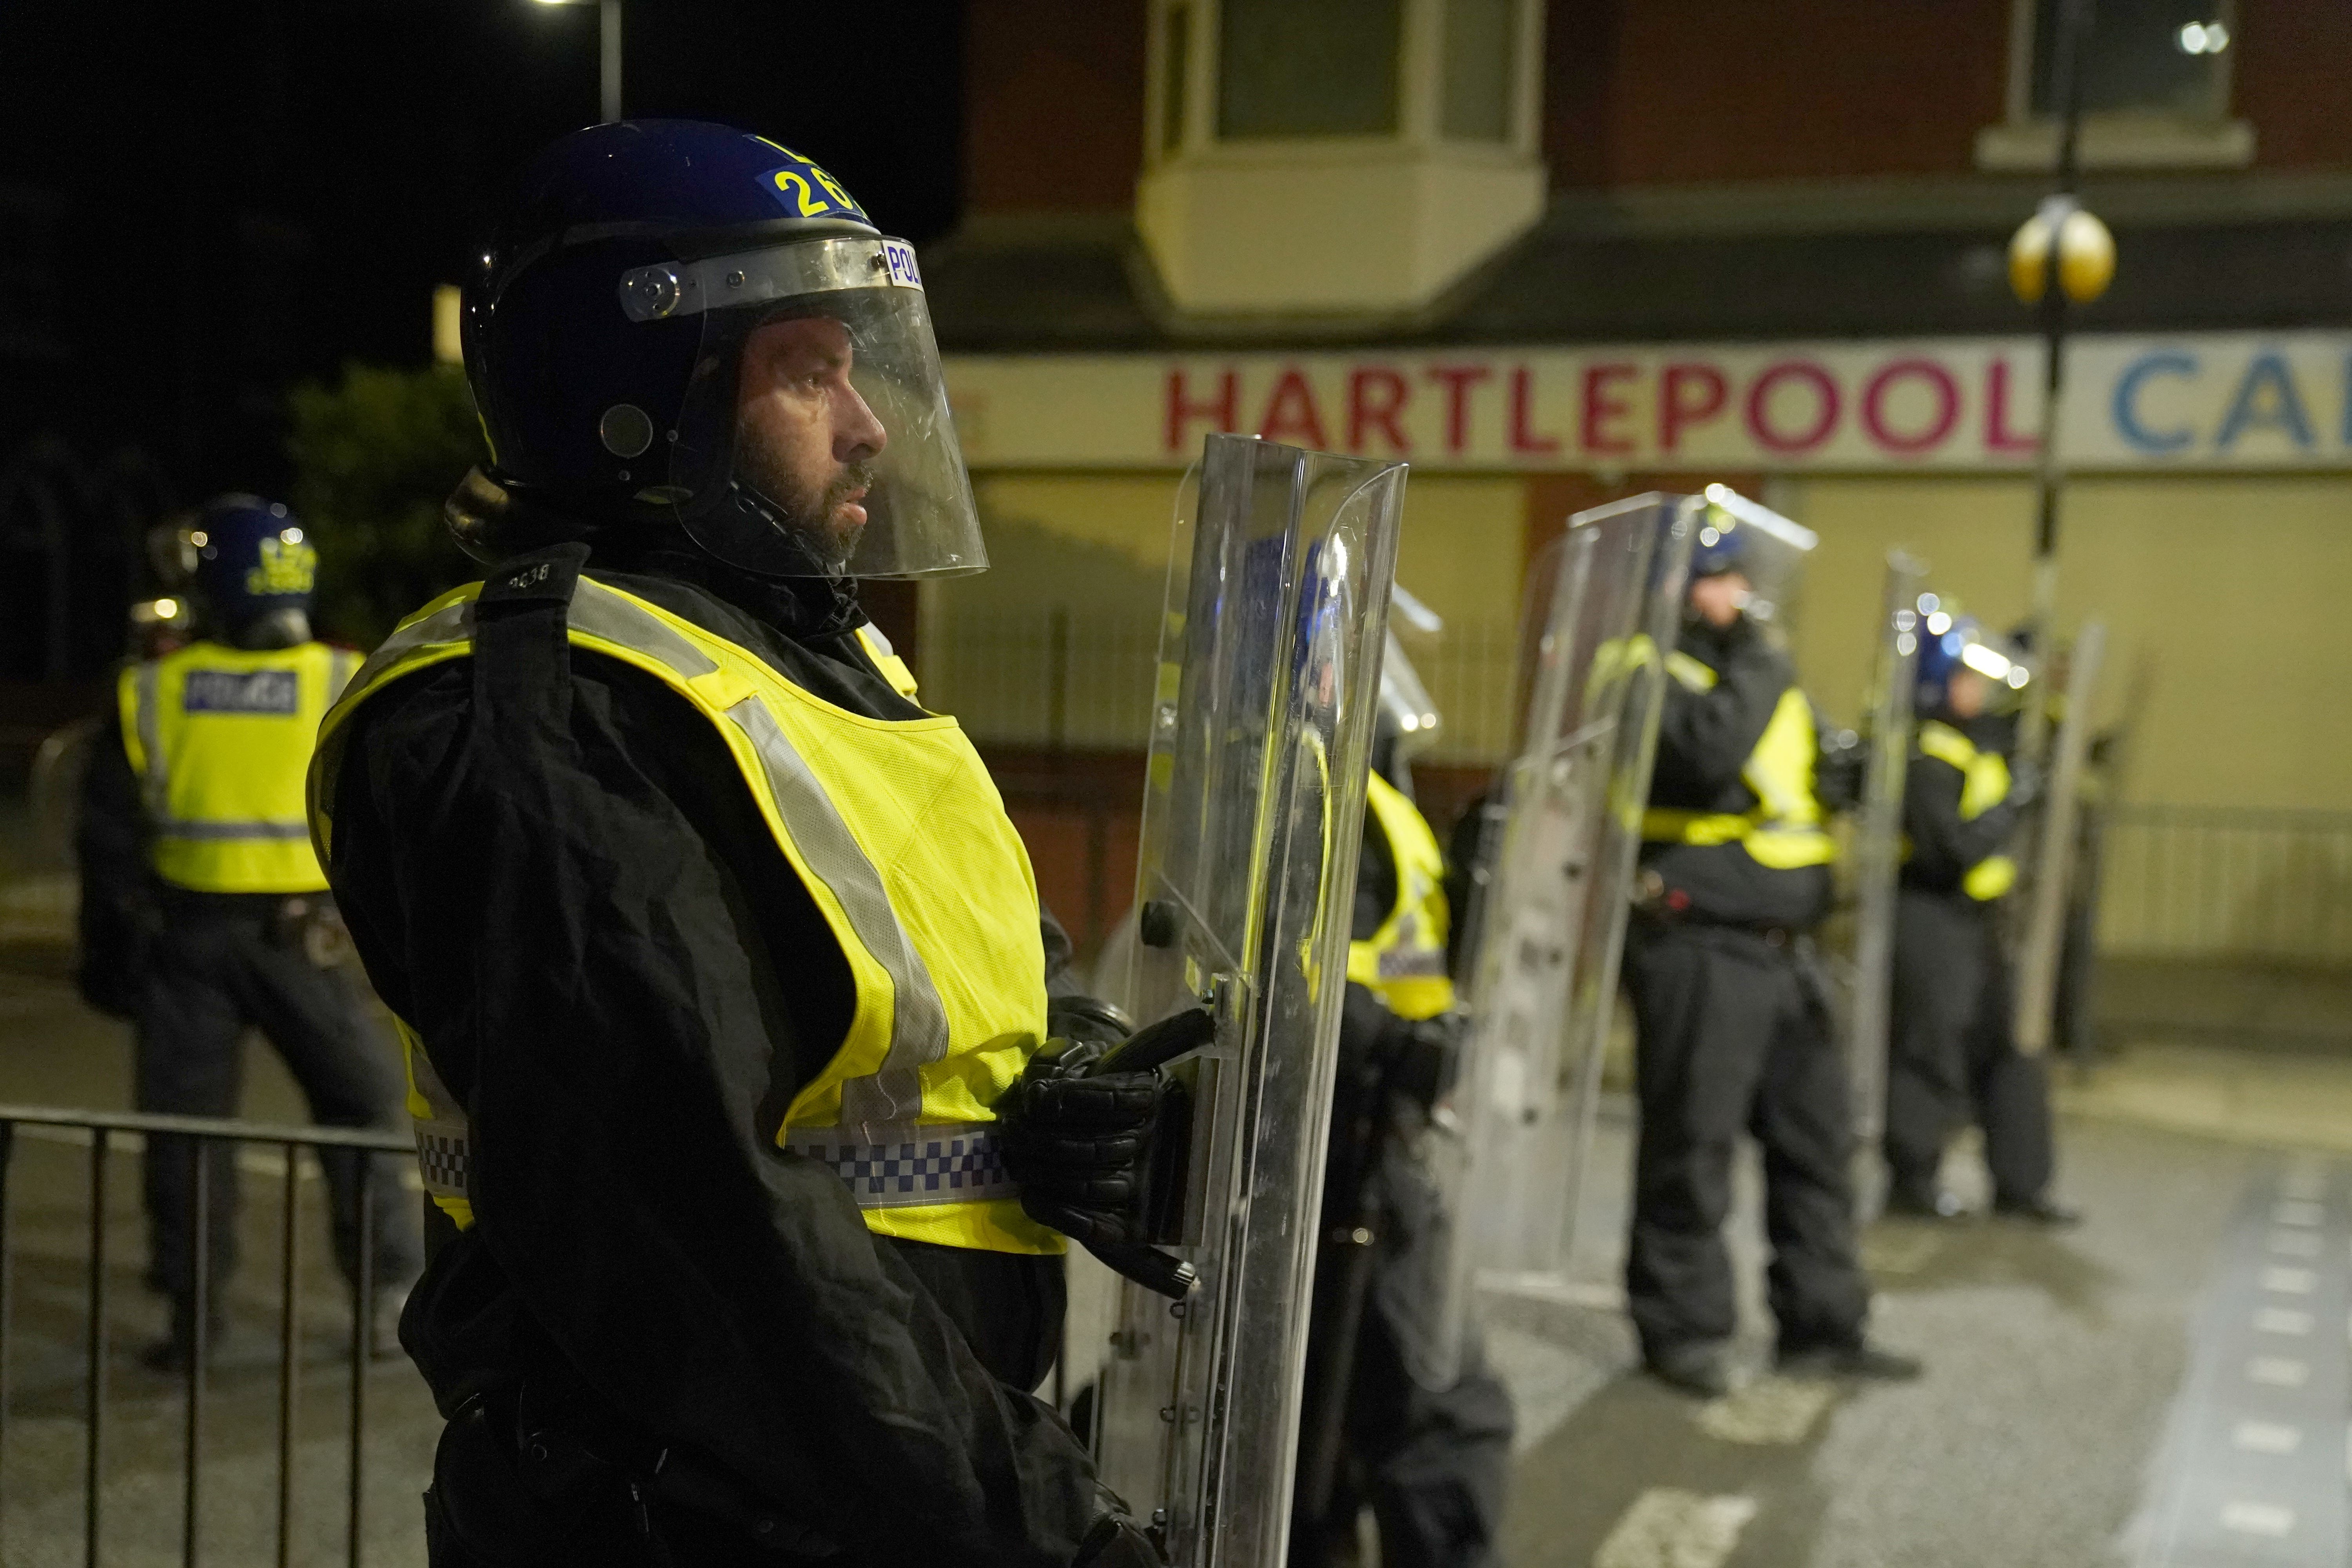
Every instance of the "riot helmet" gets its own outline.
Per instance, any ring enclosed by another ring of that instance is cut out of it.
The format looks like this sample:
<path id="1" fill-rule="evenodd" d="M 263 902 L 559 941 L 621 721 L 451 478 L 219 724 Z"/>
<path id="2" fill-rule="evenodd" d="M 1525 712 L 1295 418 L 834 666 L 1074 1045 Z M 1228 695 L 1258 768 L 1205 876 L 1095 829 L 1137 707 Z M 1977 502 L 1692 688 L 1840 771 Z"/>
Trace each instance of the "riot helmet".
<path id="1" fill-rule="evenodd" d="M 1930 592 L 1917 598 L 1919 648 L 1916 669 L 1915 708 L 1921 713 L 1951 713 L 1964 719 L 2014 707 L 2032 679 L 2032 670 L 2017 645 L 1989 632 L 1975 616 L 1959 612 L 1956 604 Z M 1958 701 L 1953 700 L 1956 682 L 1967 686 Z"/>
<path id="2" fill-rule="evenodd" d="M 1806 558 L 1819 542 L 1817 534 L 1722 484 L 1706 486 L 1690 560 L 1689 607 L 1694 617 L 1705 619 L 1710 600 L 1785 636 L 1792 623 Z"/>
<path id="3" fill-rule="evenodd" d="M 188 563 L 187 587 L 201 633 L 247 649 L 289 647 L 311 639 L 310 615 L 315 596 L 318 554 L 299 521 L 284 504 L 247 494 L 226 494 L 203 506 L 179 531 L 176 554 Z"/>
<path id="4" fill-rule="evenodd" d="M 762 576 L 902 577 L 984 570 L 977 515 L 951 421 L 919 270 L 911 246 L 883 235 L 841 184 L 813 161 L 778 143 L 724 126 L 685 121 L 638 121 L 593 126 L 559 140 L 526 170 L 516 206 L 465 290 L 465 361 L 492 458 L 451 501 L 451 526 L 469 552 L 485 560 L 560 538 L 676 526 L 702 552 Z"/>

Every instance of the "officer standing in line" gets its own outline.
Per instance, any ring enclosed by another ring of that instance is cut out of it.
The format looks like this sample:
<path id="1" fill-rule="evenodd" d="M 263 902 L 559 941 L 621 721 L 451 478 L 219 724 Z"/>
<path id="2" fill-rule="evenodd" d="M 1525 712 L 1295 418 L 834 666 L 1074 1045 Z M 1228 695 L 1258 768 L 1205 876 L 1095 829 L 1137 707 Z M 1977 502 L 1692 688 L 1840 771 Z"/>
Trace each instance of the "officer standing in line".
<path id="1" fill-rule="evenodd" d="M 303 814 L 303 787 L 320 721 L 359 664 L 358 657 L 312 639 L 309 620 L 318 554 L 285 506 L 234 494 L 205 506 L 184 534 L 197 639 L 121 671 L 117 709 L 96 743 L 86 779 L 79 848 L 83 889 L 80 987 L 91 1004 L 136 1023 L 137 1107 L 145 1111 L 221 1117 L 237 1113 L 243 1080 L 242 1032 L 257 1027 L 286 1062 L 321 1125 L 391 1127 L 401 1102 L 395 1055 L 360 988 L 337 961 L 340 933 Z M 206 1300 L 194 1301 L 194 1142 L 158 1135 L 145 1150 L 145 1194 L 152 1240 L 151 1284 L 173 1301 L 171 1334 L 145 1355 L 157 1369 L 181 1368 L 219 1329 L 221 1296 L 236 1258 L 235 1144 L 207 1143 Z M 337 1259 L 348 1279 L 359 1279 L 361 1158 L 377 1162 L 370 1189 L 378 1321 L 388 1322 L 422 1261 L 415 1206 L 390 1158 L 325 1150 Z M 396 1351 L 386 1332 L 378 1352 Z"/>
<path id="2" fill-rule="evenodd" d="M 1504 1511 L 1514 1419 L 1509 1395 L 1472 1340 L 1449 1386 L 1427 1387 L 1413 1373 L 1412 1321 L 1430 1308 L 1427 1279 L 1411 1265 L 1413 1247 L 1438 1223 L 1437 1194 L 1414 1157 L 1412 1143 L 1446 1081 L 1456 1038 L 1455 991 L 1448 972 L 1449 914 L 1444 855 L 1412 795 L 1411 757 L 1436 739 L 1441 720 L 1393 632 L 1381 664 L 1381 698 L 1368 787 L 1322 1207 L 1323 1228 L 1308 1352 L 1291 1561 L 1307 1568 L 1354 1561 L 1357 1515 L 1369 1503 L 1379 1525 L 1381 1563 L 1402 1568 L 1476 1568 L 1492 1561 Z"/>
<path id="3" fill-rule="evenodd" d="M 1826 989 L 1807 935 L 1830 906 L 1832 847 L 1813 788 L 1816 725 L 1786 658 L 1747 611 L 1751 591 L 1747 555 L 1772 542 L 1718 506 L 1710 507 L 1694 549 L 1685 626 L 1669 673 L 1623 971 L 1636 1021 L 1640 1127 L 1626 1283 L 1647 1368 L 1672 1386 L 1712 1397 L 1732 1385 L 1725 1352 L 1737 1322 L 1730 1260 L 1720 1231 L 1729 1210 L 1734 1142 L 1746 1131 L 1763 1145 L 1769 1301 L 1778 1322 L 1777 1365 L 1789 1374 L 1909 1378 L 1919 1363 L 1874 1346 L 1864 1336 L 1870 1287 L 1857 1261 L 1849 1165 L 1852 1135 L 1845 1070 L 1831 1034 Z"/>
<path id="4" fill-rule="evenodd" d="M 1115 1237 L 1139 1179 L 1159 1083 L 1152 1073 L 1067 1074 L 1071 1050 L 1047 1051 L 1049 948 L 1027 856 L 980 760 L 956 724 L 917 705 L 911 676 L 858 608 L 855 578 L 976 571 L 985 564 L 912 247 L 885 237 L 827 172 L 780 144 L 717 125 L 649 120 L 579 131 L 537 158 L 467 295 L 465 361 L 494 455 L 450 503 L 460 541 L 496 569 L 415 615 L 373 657 L 320 736 L 313 823 L 364 963 L 404 1029 L 426 1188 L 452 1225 L 405 1310 L 401 1334 L 448 1418 L 425 1507 L 435 1565 L 1143 1564 L 1158 1558 L 1036 1387 L 1060 1348 L 1063 1240 L 1032 1215 Z"/>
<path id="5" fill-rule="evenodd" d="M 2032 791 L 2013 777 L 2003 750 L 2014 730 L 1995 697 L 2011 697 L 2025 681 L 2025 668 L 1969 618 L 1938 605 L 1927 615 L 1917 669 L 1918 727 L 1906 780 L 1903 821 L 1909 848 L 1902 868 L 1897 906 L 1885 1146 L 1891 1212 L 1934 1219 L 1959 1218 L 1963 1206 L 1938 1181 L 1948 1134 L 1972 1117 L 1982 1126 L 1995 1212 L 2050 1226 L 2071 1223 L 2079 1216 L 2047 1194 L 2054 1168 L 2053 1124 L 2044 1064 L 2019 1053 L 2014 1037 L 2014 985 L 2001 940 L 2000 901 L 2017 880 L 2016 864 L 2004 851 Z"/>

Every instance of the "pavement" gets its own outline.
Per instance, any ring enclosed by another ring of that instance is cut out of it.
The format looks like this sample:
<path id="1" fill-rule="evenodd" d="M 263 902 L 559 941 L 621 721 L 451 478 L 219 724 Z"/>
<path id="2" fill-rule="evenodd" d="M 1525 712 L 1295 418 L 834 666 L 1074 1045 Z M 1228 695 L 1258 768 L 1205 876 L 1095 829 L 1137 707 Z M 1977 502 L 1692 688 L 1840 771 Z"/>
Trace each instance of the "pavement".
<path id="1" fill-rule="evenodd" d="M 1632 1116 L 1621 1100 L 1605 1109 L 1598 1187 L 1567 1281 L 1548 1290 L 1489 1294 L 1489 1329 L 1520 1399 L 1522 1438 L 1503 1558 L 1516 1568 L 2220 1568 L 2220 1564 L 2341 1564 L 2347 1560 L 2347 1272 L 2352 1258 L 2352 1161 L 2294 1139 L 2295 1128 L 2352 1114 L 2352 1064 L 2299 1065 L 2312 1080 L 2294 1116 L 2252 1092 L 2252 1116 L 2230 1119 L 2228 1088 L 2264 1075 L 2238 1056 L 2165 1052 L 2144 1083 L 2127 1061 L 2066 1092 L 2060 1190 L 2086 1211 L 2082 1226 L 2056 1231 L 1990 1217 L 1948 1226 L 1889 1219 L 1865 1231 L 1862 1248 L 1875 1286 L 1873 1333 L 1928 1364 L 1917 1384 L 1850 1387 L 1764 1376 L 1770 1329 L 1758 1293 L 1763 1255 L 1750 1161 L 1731 1234 L 1745 1288 L 1740 1346 L 1754 1379 L 1727 1399 L 1701 1403 L 1640 1374 L 1616 1295 Z M 1982 1169 L 1963 1147 L 1947 1174 L 1981 1198 Z"/>
<path id="2" fill-rule="evenodd" d="M 1918 1384 L 1852 1389 L 1762 1375 L 1769 1343 L 1754 1161 L 1745 1157 L 1731 1236 L 1743 1288 L 1740 1350 L 1756 1376 L 1730 1398 L 1703 1404 L 1640 1374 L 1619 1293 L 1632 1114 L 1621 1096 L 1607 1101 L 1582 1224 L 1564 1278 L 1486 1295 L 1488 1347 L 1518 1403 L 1521 1437 L 1502 1561 L 1516 1568 L 2200 1568 L 2344 1563 L 2347 1558 L 2347 1426 L 2352 1397 L 2352 1058 L 2166 1040 L 2135 1042 L 2095 1076 L 2062 1085 L 2062 1193 L 2086 1211 L 2084 1225 L 2054 1232 L 1986 1218 L 1949 1227 L 1889 1220 L 1864 1232 L 1878 1336 L 1927 1360 Z M 13 1291 L 0 1459 L 0 1566 L 83 1561 L 83 1352 L 89 1152 L 86 1144 L 26 1133 L 16 1148 L 6 1197 Z M 246 1157 L 245 1253 L 222 1363 L 208 1379 L 201 1560 L 235 1565 L 274 1560 L 278 1469 L 277 1246 L 283 1168 L 259 1150 Z M 142 1290 L 135 1160 L 127 1149 L 109 1158 L 110 1387 L 103 1561 L 118 1567 L 182 1562 L 184 1390 L 137 1367 L 134 1351 L 162 1328 L 161 1306 Z M 120 1108 L 129 1102 L 128 1032 L 78 1004 L 54 942 L 16 939 L 56 929 L 37 889 L 0 898 L 0 1100 Z M 292 1561 L 343 1563 L 348 1531 L 348 1304 L 326 1256 L 317 1181 L 304 1178 Z M 414 1369 L 394 1362 L 370 1368 L 361 1561 L 378 1568 L 423 1563 L 418 1507 L 438 1422 Z M 299 1092 L 257 1043 L 249 1056 L 248 1115 L 301 1121 Z M 1980 1197 L 1982 1173 L 1964 1146 L 1948 1174 Z"/>

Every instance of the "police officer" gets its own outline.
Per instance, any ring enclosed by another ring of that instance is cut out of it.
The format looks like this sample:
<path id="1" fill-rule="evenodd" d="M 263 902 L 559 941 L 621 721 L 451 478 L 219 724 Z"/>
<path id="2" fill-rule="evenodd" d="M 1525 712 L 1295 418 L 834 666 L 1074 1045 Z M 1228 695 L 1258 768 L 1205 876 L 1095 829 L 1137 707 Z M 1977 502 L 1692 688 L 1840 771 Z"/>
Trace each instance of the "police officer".
<path id="1" fill-rule="evenodd" d="M 285 505 L 232 494 L 202 509 L 184 533 L 197 638 L 121 671 L 118 704 L 87 773 L 79 851 L 83 880 L 81 986 L 88 1000 L 136 1023 L 136 1102 L 142 1110 L 223 1118 L 237 1113 L 243 1080 L 242 1031 L 257 1027 L 288 1065 L 319 1123 L 343 1128 L 394 1125 L 400 1099 L 395 1054 L 358 985 L 336 962 L 338 932 L 303 814 L 303 784 L 320 721 L 359 663 L 357 656 L 312 639 L 309 619 L 318 553 Z M 145 1194 L 152 1243 L 151 1283 L 173 1301 L 171 1333 L 146 1355 L 157 1368 L 182 1366 L 218 1326 L 221 1295 L 236 1258 L 235 1145 L 206 1143 L 205 1299 L 196 1301 L 194 1142 L 158 1135 L 145 1150 Z M 393 1321 L 400 1294 L 423 1265 L 415 1207 L 389 1157 L 370 1155 L 377 1166 L 368 1185 L 379 1325 Z M 336 1257 L 348 1279 L 360 1279 L 362 1155 L 328 1150 L 320 1161 L 330 1185 Z M 188 619 L 177 599 L 159 623 Z M 377 1348 L 393 1351 L 387 1325 Z"/>
<path id="2" fill-rule="evenodd" d="M 1034 1094 L 1026 1145 L 1052 1157 L 1020 1170 L 998 1115 L 1049 1035 L 1047 942 L 1029 862 L 983 767 L 954 722 L 919 707 L 911 677 L 857 605 L 856 577 L 972 571 L 985 564 L 911 247 L 885 237 L 826 171 L 778 143 L 713 124 L 639 121 L 577 132 L 540 156 L 467 292 L 465 361 L 494 456 L 451 502 L 459 538 L 496 569 L 414 616 L 373 658 L 321 735 L 313 816 L 362 957 L 404 1030 L 425 1185 L 451 1227 L 409 1303 L 401 1334 L 448 1417 L 425 1506 L 435 1564 L 1117 1563 L 1156 1560 L 1057 1415 L 1031 1394 L 1059 1349 L 1062 1243 L 1033 1213 L 1079 1227 L 1133 1184 L 1156 1089 L 1148 1074 L 1080 1077 L 1084 1095 Z"/>
<path id="3" fill-rule="evenodd" d="M 1707 1396 L 1731 1385 L 1724 1349 L 1735 1328 L 1734 1286 L 1721 1229 L 1728 1211 L 1734 1141 L 1748 1131 L 1763 1145 L 1769 1303 L 1778 1322 L 1777 1364 L 1790 1373 L 1896 1378 L 1916 1375 L 1917 1363 L 1872 1346 L 1864 1337 L 1869 1287 L 1857 1261 L 1847 1164 L 1852 1140 L 1844 1069 L 1832 1040 L 1823 986 L 1806 935 L 1828 909 L 1833 850 L 1813 788 L 1816 724 L 1785 657 L 1746 610 L 1752 592 L 1747 562 L 1755 529 L 1710 508 L 1694 552 L 1684 632 L 1672 655 L 1623 974 L 1635 1016 L 1640 1126 L 1626 1288 L 1647 1367 L 1668 1384 Z"/>
<path id="4" fill-rule="evenodd" d="M 1439 1222 L 1437 1194 L 1415 1161 L 1412 1145 L 1448 1074 L 1455 1031 L 1454 990 L 1448 973 L 1449 916 L 1444 854 L 1412 798 L 1410 758 L 1436 738 L 1440 719 L 1393 632 L 1385 650 L 1372 769 L 1369 780 L 1321 1216 L 1323 1228 L 1310 1331 L 1291 1561 L 1307 1567 L 1354 1560 L 1357 1516 L 1368 1503 L 1379 1523 L 1381 1563 L 1414 1568 L 1473 1568 L 1491 1562 L 1502 1519 L 1514 1419 L 1508 1394 L 1473 1339 L 1450 1383 L 1416 1373 L 1415 1323 L 1433 1310 L 1428 1279 L 1413 1266 L 1412 1250 Z"/>
<path id="5" fill-rule="evenodd" d="M 1972 1118 L 1981 1125 L 1996 1212 L 2042 1224 L 2070 1224 L 2077 1215 L 2048 1194 L 2055 1161 L 2044 1064 L 2019 1053 L 2014 1037 L 2014 989 L 2001 941 L 2000 901 L 2017 880 L 2016 864 L 2004 851 L 2031 794 L 2015 784 L 2004 751 L 2013 729 L 1995 697 L 2012 697 L 2026 671 L 1971 618 L 1938 609 L 1927 619 L 1917 667 L 1916 710 L 1921 714 L 1906 779 L 1903 820 L 1909 848 L 1899 877 L 1885 1142 L 1891 1211 L 1927 1218 L 1955 1219 L 1963 1212 L 1958 1198 L 1939 1184 L 1938 1173 L 1948 1134 Z"/>

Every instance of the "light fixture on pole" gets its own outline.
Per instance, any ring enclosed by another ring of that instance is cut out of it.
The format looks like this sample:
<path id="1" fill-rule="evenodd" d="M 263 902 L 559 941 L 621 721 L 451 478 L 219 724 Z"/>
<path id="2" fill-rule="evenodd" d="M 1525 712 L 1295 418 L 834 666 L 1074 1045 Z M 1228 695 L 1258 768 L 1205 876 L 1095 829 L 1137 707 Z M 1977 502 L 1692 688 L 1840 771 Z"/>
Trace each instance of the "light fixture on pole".
<path id="1" fill-rule="evenodd" d="M 2058 119 L 2055 189 L 2015 233 L 2010 247 L 2009 269 L 2012 289 L 2021 302 L 2038 309 L 2045 346 L 2044 399 L 2038 471 L 2037 522 L 2028 626 L 2037 656 L 2046 652 L 2055 605 L 2057 545 L 2063 473 L 2059 448 L 2069 302 L 2086 303 L 2102 294 L 2115 273 L 2115 242 L 2103 223 L 2081 206 L 2077 194 L 2083 98 L 2083 58 L 2092 41 L 2095 0 L 2054 0 L 2058 7 L 2053 46 L 2051 85 Z M 2030 703 L 2020 725 L 2019 753 L 2038 763 L 2046 731 L 2045 704 Z"/>
<path id="2" fill-rule="evenodd" d="M 537 0 L 538 4 L 548 5 L 597 5 L 600 15 L 600 121 L 607 123 L 622 120 L 622 0 Z"/>

